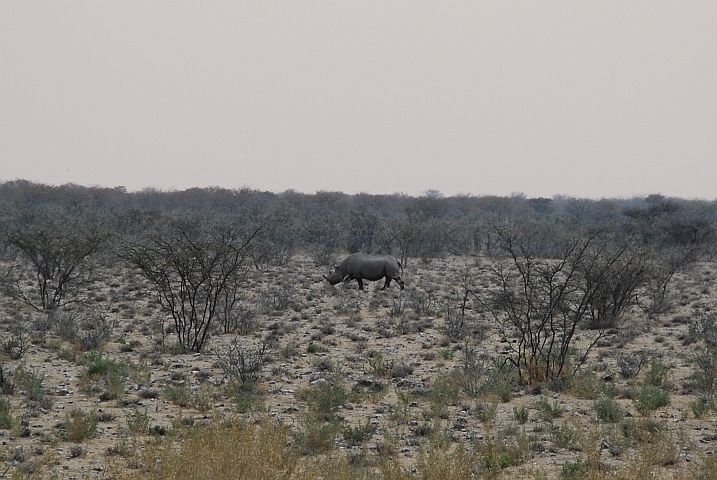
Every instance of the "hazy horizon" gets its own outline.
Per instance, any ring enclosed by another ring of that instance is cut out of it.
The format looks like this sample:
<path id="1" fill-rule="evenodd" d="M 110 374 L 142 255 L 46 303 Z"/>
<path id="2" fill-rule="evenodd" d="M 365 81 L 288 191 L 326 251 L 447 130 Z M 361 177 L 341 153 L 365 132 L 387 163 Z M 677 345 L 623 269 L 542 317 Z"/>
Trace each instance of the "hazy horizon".
<path id="1" fill-rule="evenodd" d="M 0 181 L 23 179 L 39 183 L 168 190 L 210 186 L 280 191 L 421 195 L 428 190 L 477 196 L 522 194 L 529 197 L 628 198 L 654 193 L 688 199 L 717 199 L 717 2 L 337 2 L 27 2 L 0 2 Z"/>
<path id="2" fill-rule="evenodd" d="M 519 191 L 503 194 L 481 193 L 466 193 L 460 192 L 448 194 L 436 189 L 429 189 L 417 193 L 395 192 L 383 192 L 371 193 L 363 191 L 353 192 L 345 192 L 341 190 L 331 190 L 321 189 L 308 192 L 290 188 L 285 190 L 273 190 L 250 187 L 245 185 L 237 187 L 212 185 L 202 186 L 192 186 L 184 188 L 176 188 L 144 187 L 137 189 L 130 189 L 123 185 L 112 186 L 93 184 L 80 184 L 75 182 L 55 183 L 37 182 L 22 178 L 8 179 L 0 179 L 0 184 L 27 181 L 35 185 L 53 188 L 73 187 L 92 189 L 121 189 L 125 193 L 131 194 L 138 193 L 179 193 L 196 189 L 205 190 L 220 189 L 240 192 L 246 189 L 253 192 L 268 193 L 279 196 L 287 194 L 313 195 L 334 194 L 353 196 L 369 195 L 374 196 L 403 196 L 409 198 L 418 198 L 428 196 L 435 196 L 439 198 L 459 198 L 463 197 L 474 198 L 488 197 L 507 198 L 521 197 L 525 199 L 548 198 L 553 200 L 570 199 L 594 201 L 598 202 L 603 200 L 620 202 L 624 201 L 645 200 L 654 196 L 681 201 L 717 202 L 717 199 L 708 199 L 700 197 L 686 197 L 675 195 L 665 195 L 659 192 L 649 192 L 631 195 L 590 197 L 564 194 L 542 195 L 531 196 Z"/>

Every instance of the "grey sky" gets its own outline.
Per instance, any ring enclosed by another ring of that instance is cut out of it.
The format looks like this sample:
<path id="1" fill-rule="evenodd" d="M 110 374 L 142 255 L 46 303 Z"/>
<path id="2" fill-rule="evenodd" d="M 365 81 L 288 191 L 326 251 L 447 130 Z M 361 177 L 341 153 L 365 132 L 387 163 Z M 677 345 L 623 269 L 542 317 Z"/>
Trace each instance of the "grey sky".
<path id="1" fill-rule="evenodd" d="M 419 194 L 431 188 L 447 194 L 504 195 L 519 191 L 531 196 L 623 197 L 651 193 L 690 198 L 717 198 L 717 1 L 610 1 L 330 2 L 34 1 L 0 1 L 0 180 L 25 179 L 46 183 L 183 189 L 196 186 L 249 187 L 263 190 L 334 191 Z"/>

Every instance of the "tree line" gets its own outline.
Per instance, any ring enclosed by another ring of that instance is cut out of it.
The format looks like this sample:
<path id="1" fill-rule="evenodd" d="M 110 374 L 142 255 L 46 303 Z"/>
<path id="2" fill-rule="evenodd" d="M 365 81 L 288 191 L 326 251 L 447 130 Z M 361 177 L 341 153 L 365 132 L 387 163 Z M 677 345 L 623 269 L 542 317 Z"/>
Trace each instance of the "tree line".
<path id="1" fill-rule="evenodd" d="M 470 255 L 495 253 L 500 241 L 496 228 L 529 232 L 533 251 L 543 257 L 553 257 L 567 238 L 602 231 L 658 249 L 698 248 L 702 254 L 713 255 L 715 248 L 714 226 L 717 219 L 717 202 L 674 198 L 655 195 L 625 199 L 605 199 L 595 200 L 558 196 L 551 198 L 528 198 L 520 194 L 507 197 L 460 195 L 446 198 L 434 190 L 417 197 L 400 194 L 380 195 L 321 192 L 306 194 L 290 191 L 275 193 L 250 189 L 196 188 L 180 191 L 146 190 L 128 193 L 123 187 L 106 188 L 72 185 L 52 186 L 17 180 L 0 183 L 0 229 L 6 232 L 53 222 L 77 229 L 109 233 L 116 239 L 132 238 L 151 230 L 161 229 L 169 220 L 191 215 L 241 225 L 248 230 L 263 227 L 252 253 L 252 260 L 256 267 L 283 265 L 299 252 L 307 252 L 318 265 L 328 264 L 344 253 L 360 252 L 393 254 L 405 264 L 417 260 L 428 261 L 449 254 Z"/>

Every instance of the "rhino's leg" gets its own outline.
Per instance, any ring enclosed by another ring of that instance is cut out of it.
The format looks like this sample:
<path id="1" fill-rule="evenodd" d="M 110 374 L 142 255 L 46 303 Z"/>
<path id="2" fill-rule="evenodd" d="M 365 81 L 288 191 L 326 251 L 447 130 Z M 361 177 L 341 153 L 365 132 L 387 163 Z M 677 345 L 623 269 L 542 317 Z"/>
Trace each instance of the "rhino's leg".
<path id="1" fill-rule="evenodd" d="M 386 279 L 385 283 L 382 288 L 381 290 L 385 290 L 386 288 L 390 287 L 391 279 L 392 278 L 387 276 Z"/>
<path id="2" fill-rule="evenodd" d="M 356 279 L 358 283 L 359 289 L 363 291 L 364 290 L 363 286 L 363 282 L 361 277 L 357 278 Z"/>

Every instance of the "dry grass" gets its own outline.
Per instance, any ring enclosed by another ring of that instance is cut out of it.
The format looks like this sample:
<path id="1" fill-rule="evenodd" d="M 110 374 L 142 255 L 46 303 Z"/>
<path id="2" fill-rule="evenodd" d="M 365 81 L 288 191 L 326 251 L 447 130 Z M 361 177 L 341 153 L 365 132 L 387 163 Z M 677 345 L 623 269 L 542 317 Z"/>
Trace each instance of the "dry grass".
<path id="1" fill-rule="evenodd" d="M 344 452 L 321 456 L 304 456 L 296 446 L 290 428 L 273 424 L 267 418 L 255 423 L 216 421 L 207 426 L 186 429 L 171 438 L 146 444 L 137 461 L 137 470 L 119 472 L 116 478 L 123 479 L 135 478 L 152 480 L 235 479 L 375 479 L 396 480 L 420 478 L 427 480 L 456 480 L 482 478 L 553 478 L 555 474 L 524 464 L 522 456 L 528 448 L 527 439 L 511 443 L 501 431 L 489 440 L 446 449 L 434 442 L 421 451 L 413 468 L 407 468 L 387 457 L 370 457 L 364 453 Z M 645 437 L 627 457 L 624 467 L 616 468 L 602 452 L 610 433 L 595 426 L 582 433 L 578 441 L 580 452 L 576 460 L 565 462 L 556 474 L 562 478 L 634 480 L 655 478 L 678 479 L 713 479 L 717 470 L 717 461 L 707 456 L 697 458 L 690 463 L 680 460 L 680 453 L 686 446 L 678 439 L 652 429 L 645 423 L 636 427 Z"/>
<path id="2" fill-rule="evenodd" d="M 140 471 L 121 474 L 117 478 L 174 479 L 181 480 L 202 479 L 283 478 L 297 469 L 299 457 L 288 448 L 289 429 L 280 427 L 274 427 L 266 423 L 259 425 L 250 425 L 239 423 L 228 426 L 218 420 L 207 427 L 187 431 L 173 439 L 147 444 L 143 453 Z"/>

